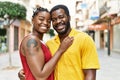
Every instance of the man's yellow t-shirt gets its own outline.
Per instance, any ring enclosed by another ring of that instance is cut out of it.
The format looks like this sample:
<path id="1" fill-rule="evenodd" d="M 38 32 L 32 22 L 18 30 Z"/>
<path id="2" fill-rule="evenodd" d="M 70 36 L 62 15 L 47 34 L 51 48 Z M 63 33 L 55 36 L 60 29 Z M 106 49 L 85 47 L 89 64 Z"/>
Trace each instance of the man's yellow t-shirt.
<path id="1" fill-rule="evenodd" d="M 62 56 L 56 66 L 54 76 L 55 76 L 55 80 L 84 80 L 83 70 L 81 69 L 99 69 L 100 67 L 98 59 L 98 56 L 94 42 L 91 37 L 86 34 L 87 33 L 80 32 L 74 29 L 72 29 L 69 35 L 70 36 L 74 36 L 74 41 L 73 43 Z M 52 54 L 53 56 L 54 54 L 58 48 L 60 44 L 60 41 L 58 35 L 57 35 L 52 39 L 50 40 L 46 43 L 50 50 Z"/>

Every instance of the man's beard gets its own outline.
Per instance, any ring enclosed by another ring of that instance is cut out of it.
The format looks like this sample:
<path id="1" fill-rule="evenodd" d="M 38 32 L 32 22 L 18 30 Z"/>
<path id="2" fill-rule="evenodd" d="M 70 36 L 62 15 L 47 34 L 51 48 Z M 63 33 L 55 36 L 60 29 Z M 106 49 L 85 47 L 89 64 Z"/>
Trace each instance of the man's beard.
<path id="1" fill-rule="evenodd" d="M 70 27 L 70 22 L 67 22 L 65 29 L 65 30 L 60 32 L 56 30 L 56 31 L 59 35 L 63 35 L 67 33 Z"/>

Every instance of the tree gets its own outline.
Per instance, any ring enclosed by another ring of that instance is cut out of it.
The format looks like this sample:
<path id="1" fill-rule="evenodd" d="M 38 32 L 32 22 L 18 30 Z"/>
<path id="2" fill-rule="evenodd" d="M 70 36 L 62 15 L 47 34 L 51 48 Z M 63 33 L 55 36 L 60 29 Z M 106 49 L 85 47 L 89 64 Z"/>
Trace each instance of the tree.
<path id="1" fill-rule="evenodd" d="M 17 3 L 7 2 L 0 2 L 0 17 L 3 18 L 4 18 L 4 17 L 6 14 L 9 15 L 9 19 L 25 19 L 26 17 L 26 8 L 24 6 Z"/>
<path id="2" fill-rule="evenodd" d="M 2 18 L 6 18 L 7 16 L 8 20 L 9 20 L 7 25 L 9 26 L 17 19 L 26 19 L 26 11 L 27 11 L 25 7 L 24 6 L 17 3 L 7 2 L 8 1 L 4 2 L 0 2 L 0 17 Z M 13 21 L 10 23 L 10 22 L 12 19 Z"/>
<path id="3" fill-rule="evenodd" d="M 20 19 L 18 20 L 23 19 L 25 20 L 26 18 L 26 11 L 27 11 L 25 7 L 24 6 L 17 3 L 15 3 L 4 1 L 6 2 L 0 2 L 0 18 L 3 18 L 4 20 L 8 20 L 7 25 L 6 23 L 7 27 L 7 31 L 8 29 L 13 22 L 17 19 Z M 9 68 L 13 68 L 11 58 L 11 54 L 9 51 Z"/>
<path id="4" fill-rule="evenodd" d="M 52 29 L 51 28 L 48 32 L 48 33 L 50 36 L 51 37 L 55 36 L 54 30 Z"/>

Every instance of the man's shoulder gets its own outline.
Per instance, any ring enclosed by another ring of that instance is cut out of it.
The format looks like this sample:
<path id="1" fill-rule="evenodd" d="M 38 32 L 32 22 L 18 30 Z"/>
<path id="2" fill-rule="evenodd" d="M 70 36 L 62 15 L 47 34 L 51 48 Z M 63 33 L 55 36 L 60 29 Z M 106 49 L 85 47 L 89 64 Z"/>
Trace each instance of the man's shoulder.
<path id="1" fill-rule="evenodd" d="M 79 35 L 82 35 L 87 36 L 89 35 L 85 32 L 75 29 L 73 29 L 74 33 L 75 33 Z"/>

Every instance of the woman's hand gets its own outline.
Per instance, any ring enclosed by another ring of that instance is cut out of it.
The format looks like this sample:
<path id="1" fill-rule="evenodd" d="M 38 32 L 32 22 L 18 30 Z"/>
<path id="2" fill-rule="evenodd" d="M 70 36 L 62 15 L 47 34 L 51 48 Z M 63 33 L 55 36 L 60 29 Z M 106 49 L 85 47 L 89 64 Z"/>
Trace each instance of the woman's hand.
<path id="1" fill-rule="evenodd" d="M 63 53 L 64 52 L 72 45 L 74 38 L 72 37 L 67 36 L 61 43 L 59 49 L 57 49 Z"/>

